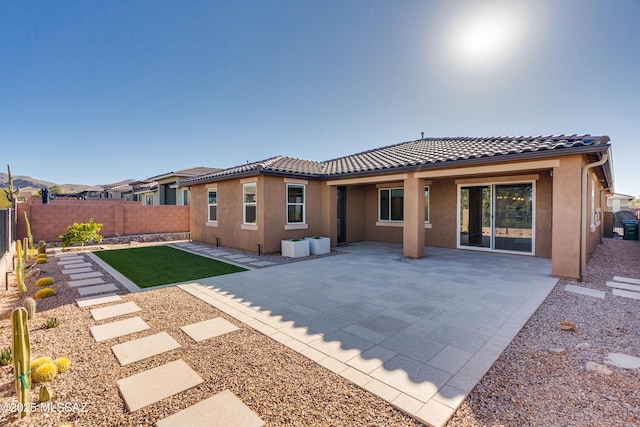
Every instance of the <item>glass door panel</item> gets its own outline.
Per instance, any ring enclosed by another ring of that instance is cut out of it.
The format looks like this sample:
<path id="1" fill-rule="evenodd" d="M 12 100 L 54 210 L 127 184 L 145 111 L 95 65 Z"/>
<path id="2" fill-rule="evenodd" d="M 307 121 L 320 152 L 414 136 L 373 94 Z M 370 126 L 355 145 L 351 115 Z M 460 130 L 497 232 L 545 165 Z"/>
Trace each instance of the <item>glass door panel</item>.
<path id="1" fill-rule="evenodd" d="M 528 252 L 532 253 L 533 231 L 533 191 L 532 184 L 529 183 L 525 184 L 517 184 L 495 185 L 495 207 L 494 230 L 494 249 L 502 250 Z"/>
<path id="2" fill-rule="evenodd" d="M 476 247 L 491 248 L 491 186 L 470 186 L 470 187 L 460 187 L 460 204 L 459 221 L 460 225 L 459 236 L 459 244 L 462 246 L 471 246 Z"/>

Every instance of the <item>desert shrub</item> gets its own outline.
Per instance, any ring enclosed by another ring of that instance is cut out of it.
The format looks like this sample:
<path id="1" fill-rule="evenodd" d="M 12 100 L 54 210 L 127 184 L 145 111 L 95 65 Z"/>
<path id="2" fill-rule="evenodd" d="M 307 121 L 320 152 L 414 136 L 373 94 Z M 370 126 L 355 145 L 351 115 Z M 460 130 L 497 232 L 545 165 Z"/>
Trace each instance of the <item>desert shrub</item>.
<path id="1" fill-rule="evenodd" d="M 67 227 L 65 234 L 62 234 L 57 236 L 61 241 L 61 245 L 63 248 L 68 246 L 71 244 L 80 244 L 82 247 L 86 243 L 93 241 L 99 244 L 102 240 L 102 237 L 99 233 L 103 224 L 96 223 L 92 217 L 88 223 L 75 223 Z"/>

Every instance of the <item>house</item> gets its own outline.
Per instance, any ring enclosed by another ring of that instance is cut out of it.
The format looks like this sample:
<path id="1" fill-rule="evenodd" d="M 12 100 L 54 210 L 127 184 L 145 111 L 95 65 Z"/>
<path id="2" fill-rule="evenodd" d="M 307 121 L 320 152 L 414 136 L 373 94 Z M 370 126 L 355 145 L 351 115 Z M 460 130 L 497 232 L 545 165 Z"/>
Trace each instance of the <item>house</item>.
<path id="1" fill-rule="evenodd" d="M 133 201 L 132 184 L 136 180 L 130 179 L 125 180 L 112 183 L 103 185 L 103 191 L 104 189 L 103 198 L 119 199 L 123 199 L 129 201 Z"/>
<path id="2" fill-rule="evenodd" d="M 425 246 L 508 253 L 551 258 L 553 276 L 579 279 L 588 259 L 602 239 L 602 216 L 606 195 L 613 193 L 613 170 L 608 136 L 556 135 L 551 136 L 463 138 L 422 138 L 321 162 L 279 156 L 181 180 L 179 185 L 191 190 L 190 231 L 193 240 L 253 251 L 280 252 L 280 240 L 321 234 L 330 237 L 332 246 L 364 240 L 402 243 L 405 257 L 423 257 Z"/>
<path id="3" fill-rule="evenodd" d="M 174 205 L 189 205 L 190 197 L 190 191 L 186 188 L 178 190 L 177 180 L 218 171 L 220 169 L 207 167 L 189 167 L 191 168 L 182 169 L 150 177 L 147 181 L 156 184 L 148 186 L 144 194 L 141 194 L 143 204 Z"/>
<path id="4" fill-rule="evenodd" d="M 636 198 L 632 196 L 616 193 L 607 197 L 607 212 L 617 212 L 621 211 L 630 210 L 629 206 L 629 202 L 630 202 Z"/>

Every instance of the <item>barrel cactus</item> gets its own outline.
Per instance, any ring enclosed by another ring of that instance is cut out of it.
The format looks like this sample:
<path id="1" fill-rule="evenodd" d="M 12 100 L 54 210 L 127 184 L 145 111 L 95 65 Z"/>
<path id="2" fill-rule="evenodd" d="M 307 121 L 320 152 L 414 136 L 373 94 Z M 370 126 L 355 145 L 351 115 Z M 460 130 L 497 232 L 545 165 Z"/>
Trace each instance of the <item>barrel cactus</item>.
<path id="1" fill-rule="evenodd" d="M 56 366 L 57 369 L 57 373 L 60 374 L 65 372 L 69 370 L 70 366 L 70 362 L 67 358 L 61 357 L 59 358 L 58 358 L 53 361 Z"/>
<path id="2" fill-rule="evenodd" d="M 46 276 L 48 277 L 43 277 L 37 280 L 35 284 L 35 286 L 40 287 L 50 286 L 54 284 L 55 280 L 53 279 L 54 278 Z"/>
<path id="3" fill-rule="evenodd" d="M 44 385 L 40 388 L 39 395 L 39 402 L 46 402 L 50 400 L 52 396 L 52 392 L 51 391 L 47 386 L 48 385 Z"/>
<path id="4" fill-rule="evenodd" d="M 41 299 L 50 297 L 56 295 L 56 291 L 54 289 L 50 288 L 43 288 L 36 292 L 34 296 L 37 299 Z"/>
<path id="5" fill-rule="evenodd" d="M 35 368 L 32 369 L 31 378 L 32 376 L 33 381 L 38 383 L 52 380 L 57 374 L 57 369 L 55 364 L 51 362 L 47 362 L 39 365 Z"/>

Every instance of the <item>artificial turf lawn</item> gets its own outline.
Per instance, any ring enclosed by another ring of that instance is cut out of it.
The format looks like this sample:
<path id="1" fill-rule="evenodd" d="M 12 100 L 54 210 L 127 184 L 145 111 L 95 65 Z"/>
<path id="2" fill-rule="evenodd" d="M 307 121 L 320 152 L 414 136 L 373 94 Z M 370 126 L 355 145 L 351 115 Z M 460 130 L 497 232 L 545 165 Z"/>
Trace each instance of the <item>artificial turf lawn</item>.
<path id="1" fill-rule="evenodd" d="M 118 271 L 141 288 L 145 288 L 165 284 L 175 283 L 244 271 L 246 269 L 201 256 L 166 246 L 151 246 L 146 247 L 101 251 L 96 251 L 94 254 Z"/>

